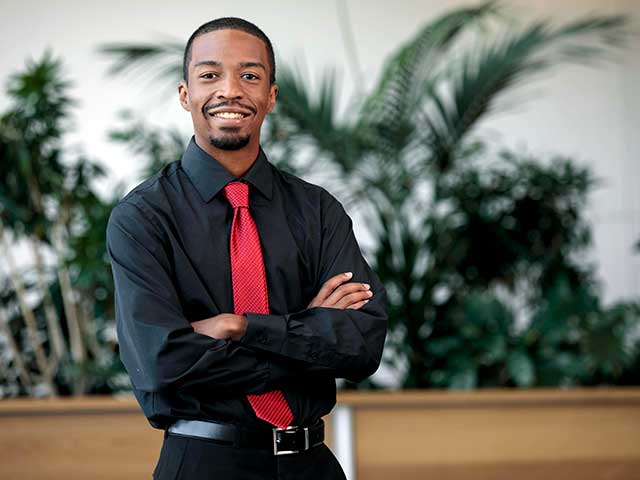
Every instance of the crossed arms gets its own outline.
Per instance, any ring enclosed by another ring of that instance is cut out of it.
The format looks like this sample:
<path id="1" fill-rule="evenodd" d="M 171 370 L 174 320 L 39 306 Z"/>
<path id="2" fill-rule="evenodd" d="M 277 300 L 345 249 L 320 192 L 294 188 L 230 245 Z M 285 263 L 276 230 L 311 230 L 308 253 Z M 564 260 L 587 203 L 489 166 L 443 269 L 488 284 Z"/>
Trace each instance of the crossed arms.
<path id="1" fill-rule="evenodd" d="M 353 282 L 342 284 L 352 277 L 352 272 L 346 272 L 330 278 L 322 287 L 319 292 L 310 303 L 308 308 L 317 307 L 359 309 L 368 302 L 373 293 L 370 289 L 370 285 L 365 283 Z M 216 339 L 229 340 L 241 340 L 246 331 L 248 321 L 246 316 L 227 313 L 223 313 L 213 317 L 190 323 L 195 331 Z"/>
<path id="2" fill-rule="evenodd" d="M 339 209 L 330 218 L 336 218 L 335 223 L 323 225 L 324 234 L 319 274 L 322 287 L 306 309 L 283 315 L 247 313 L 243 317 L 225 313 L 199 321 L 185 317 L 172 276 L 172 267 L 167 250 L 167 234 L 148 218 L 152 214 L 132 198 L 119 204 L 112 212 L 107 229 L 107 246 L 115 282 L 117 331 L 121 358 L 136 389 L 149 392 L 173 390 L 206 384 L 208 391 L 229 394 L 259 393 L 301 374 L 310 375 L 317 373 L 359 381 L 372 374 L 379 365 L 386 332 L 386 292 L 363 258 L 351 229 L 351 221 L 338 202 L 330 203 L 327 208 Z M 353 272 L 353 283 L 342 272 Z"/>

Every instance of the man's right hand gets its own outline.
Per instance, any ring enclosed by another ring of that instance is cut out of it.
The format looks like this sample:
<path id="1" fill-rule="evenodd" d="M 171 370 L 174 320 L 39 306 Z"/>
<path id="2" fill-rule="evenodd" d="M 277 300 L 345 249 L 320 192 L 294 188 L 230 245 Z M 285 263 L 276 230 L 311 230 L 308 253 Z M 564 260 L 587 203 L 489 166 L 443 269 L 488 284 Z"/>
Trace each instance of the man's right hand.
<path id="1" fill-rule="evenodd" d="M 345 309 L 358 309 L 368 302 L 373 293 L 368 284 L 356 282 L 346 283 L 352 276 L 351 272 L 347 272 L 333 277 L 326 281 L 316 296 L 312 300 L 308 307 L 325 307 Z"/>
<path id="2" fill-rule="evenodd" d="M 237 315 L 229 313 L 224 313 L 203 320 L 197 321 L 191 323 L 192 328 L 198 333 L 204 334 L 213 338 L 227 340 L 227 339 L 238 340 L 244 335 L 247 327 L 247 318 L 242 315 Z"/>

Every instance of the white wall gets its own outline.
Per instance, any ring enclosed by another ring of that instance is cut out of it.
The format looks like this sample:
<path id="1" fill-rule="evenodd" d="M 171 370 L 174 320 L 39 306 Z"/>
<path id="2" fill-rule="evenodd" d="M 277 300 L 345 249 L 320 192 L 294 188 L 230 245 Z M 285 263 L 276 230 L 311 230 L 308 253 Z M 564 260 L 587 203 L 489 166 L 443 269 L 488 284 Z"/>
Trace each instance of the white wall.
<path id="1" fill-rule="evenodd" d="M 22 68 L 26 57 L 39 57 L 47 46 L 63 57 L 69 78 L 76 84 L 72 94 L 82 101 L 76 119 L 77 132 L 70 140 L 104 163 L 110 171 L 110 181 L 98 186 L 106 192 L 118 179 L 132 185 L 138 165 L 126 151 L 107 142 L 106 131 L 116 123 L 116 111 L 124 107 L 132 108 L 158 126 L 177 125 L 188 134 L 191 128 L 188 114 L 175 101 L 163 104 L 147 92 L 154 90 L 151 78 L 115 79 L 106 76 L 108 62 L 95 54 L 95 46 L 107 42 L 151 41 L 166 35 L 185 40 L 196 27 L 210 19 L 221 16 L 240 16 L 256 23 L 270 36 L 276 48 L 279 62 L 306 59 L 310 72 L 318 75 L 326 66 L 337 66 L 343 75 L 343 102 L 353 93 L 355 77 L 345 51 L 339 23 L 337 2 L 263 1 L 193 1 L 170 2 L 149 0 L 100 2 L 68 1 L 1 0 L 0 37 L 3 47 L 0 56 L 0 81 L 4 85 L 10 73 Z M 640 95 L 635 87 L 640 78 L 640 36 L 636 35 L 630 48 L 619 56 L 620 62 L 595 69 L 564 68 L 523 92 L 539 94 L 535 102 L 529 102 L 482 125 L 480 130 L 506 146 L 526 146 L 530 152 L 543 156 L 553 153 L 569 155 L 593 170 L 605 182 L 592 197 L 588 215 L 594 226 L 594 259 L 608 301 L 640 296 L 640 255 L 632 255 L 631 247 L 640 237 L 640 190 L 635 184 L 640 178 L 640 168 L 636 161 L 640 153 Z M 453 7 L 470 3 L 461 1 L 411 1 L 351 0 L 348 5 L 358 53 L 362 67 L 365 89 L 373 84 L 387 55 L 408 38 L 427 20 Z M 566 21 L 588 13 L 632 13 L 640 32 L 640 1 L 628 0 L 601 2 L 594 0 L 513 0 L 506 3 L 525 19 L 540 16 Z M 0 112 L 6 108 L 8 99 L 0 94 Z"/>

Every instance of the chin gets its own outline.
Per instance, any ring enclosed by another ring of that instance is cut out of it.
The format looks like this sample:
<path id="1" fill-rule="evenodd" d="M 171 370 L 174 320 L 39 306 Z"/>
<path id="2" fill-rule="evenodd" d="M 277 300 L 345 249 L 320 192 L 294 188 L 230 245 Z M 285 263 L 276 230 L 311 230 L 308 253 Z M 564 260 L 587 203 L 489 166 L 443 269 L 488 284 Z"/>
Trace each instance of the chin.
<path id="1" fill-rule="evenodd" d="M 210 145 L 218 149 L 223 150 L 228 150 L 230 151 L 239 150 L 245 147 L 249 144 L 251 139 L 251 135 L 227 135 L 209 135 L 209 141 Z"/>

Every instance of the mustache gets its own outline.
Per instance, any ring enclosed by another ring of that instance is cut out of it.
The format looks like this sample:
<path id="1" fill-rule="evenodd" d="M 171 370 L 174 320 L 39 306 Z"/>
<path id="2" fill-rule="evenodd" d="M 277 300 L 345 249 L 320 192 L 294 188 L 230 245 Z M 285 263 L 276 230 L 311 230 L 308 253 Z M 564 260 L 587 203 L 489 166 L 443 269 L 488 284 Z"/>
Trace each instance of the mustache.
<path id="1" fill-rule="evenodd" d="M 223 102 L 218 103 L 211 105 L 209 105 L 204 108 L 204 112 L 208 114 L 212 110 L 214 110 L 223 107 L 227 107 L 236 106 L 250 111 L 255 114 L 258 111 L 254 107 L 250 105 L 246 105 L 242 103 L 238 102 L 223 101 Z"/>

